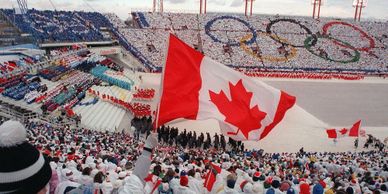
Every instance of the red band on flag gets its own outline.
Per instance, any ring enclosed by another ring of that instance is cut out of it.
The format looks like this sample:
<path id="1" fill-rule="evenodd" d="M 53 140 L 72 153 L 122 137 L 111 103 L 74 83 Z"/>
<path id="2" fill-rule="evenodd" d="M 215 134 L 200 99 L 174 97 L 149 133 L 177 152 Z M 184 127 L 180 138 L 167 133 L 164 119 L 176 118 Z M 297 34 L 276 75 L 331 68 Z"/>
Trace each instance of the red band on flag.
<path id="1" fill-rule="evenodd" d="M 349 131 L 349 136 L 352 137 L 357 137 L 359 136 L 359 132 L 361 121 L 362 120 L 360 120 L 356 122 Z"/>
<path id="2" fill-rule="evenodd" d="M 273 121 L 270 125 L 266 126 L 260 137 L 260 140 L 267 136 L 272 129 L 282 120 L 286 112 L 295 104 L 296 100 L 296 98 L 282 91 L 281 90 L 281 94 L 279 102 L 275 116 Z"/>
<path id="3" fill-rule="evenodd" d="M 163 82 L 162 88 L 163 88 L 160 101 L 159 112 L 158 125 L 157 127 L 177 118 L 196 119 L 199 105 L 199 92 L 202 83 L 200 75 L 200 65 L 203 58 L 204 57 L 200 52 L 196 51 L 190 47 L 173 35 L 170 35 L 168 52 L 166 62 L 164 69 Z"/>
<path id="4" fill-rule="evenodd" d="M 328 138 L 335 138 L 333 139 L 337 138 L 337 134 L 336 129 L 327 129 L 326 132 L 328 136 Z"/>

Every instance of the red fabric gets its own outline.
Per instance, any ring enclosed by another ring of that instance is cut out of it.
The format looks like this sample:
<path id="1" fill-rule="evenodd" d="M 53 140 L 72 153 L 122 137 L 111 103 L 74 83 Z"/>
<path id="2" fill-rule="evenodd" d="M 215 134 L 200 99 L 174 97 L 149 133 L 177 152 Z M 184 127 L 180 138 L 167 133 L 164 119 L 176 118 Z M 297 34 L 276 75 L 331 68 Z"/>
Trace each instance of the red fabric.
<path id="1" fill-rule="evenodd" d="M 67 115 L 71 117 L 75 115 L 74 111 L 71 109 L 67 109 Z"/>
<path id="2" fill-rule="evenodd" d="M 326 183 L 322 180 L 319 181 L 319 182 L 323 188 L 326 188 Z"/>
<path id="3" fill-rule="evenodd" d="M 170 34 L 168 52 L 164 68 L 161 97 L 159 107 L 159 111 L 157 127 L 177 118 L 196 119 L 199 105 L 199 92 L 202 83 L 200 75 L 200 65 L 204 56 L 199 52 L 194 50 L 176 37 Z"/>
<path id="4" fill-rule="evenodd" d="M 147 182 L 152 182 L 153 180 L 153 174 L 149 174 L 145 179 L 144 177 L 144 181 Z"/>
<path id="5" fill-rule="evenodd" d="M 181 176 L 180 179 L 180 185 L 183 186 L 187 186 L 188 185 L 188 181 L 189 181 L 187 176 Z"/>
<path id="6" fill-rule="evenodd" d="M 282 120 L 286 112 L 295 104 L 296 100 L 297 99 L 293 96 L 289 95 L 286 93 L 282 91 L 281 90 L 281 94 L 278 106 L 276 112 L 275 116 L 272 123 L 265 127 L 263 132 L 262 132 L 260 136 L 260 140 L 267 136 L 272 129 Z"/>
<path id="7" fill-rule="evenodd" d="M 210 169 L 206 176 L 204 184 L 204 187 L 210 192 L 212 190 L 213 186 L 216 181 L 216 174 L 211 170 Z M 211 164 L 212 168 L 216 170 L 218 172 L 216 173 L 221 173 L 221 169 L 220 167 L 215 165 L 212 162 Z"/>
<path id="8" fill-rule="evenodd" d="M 245 185 L 249 182 L 246 180 L 245 180 L 240 184 L 240 188 L 243 192 L 244 190 Z"/>
<path id="9" fill-rule="evenodd" d="M 352 137 L 357 137 L 359 136 L 359 132 L 361 121 L 362 120 L 360 120 L 356 122 L 349 131 L 349 136 Z"/>
<path id="10" fill-rule="evenodd" d="M 145 178 L 144 179 L 145 182 L 149 182 L 153 184 L 152 191 L 149 193 L 154 193 L 154 191 L 158 188 L 161 183 L 161 180 L 156 177 L 155 175 L 151 174 L 150 174 Z M 154 176 L 157 179 L 155 180 L 154 181 Z"/>
<path id="11" fill-rule="evenodd" d="M 337 138 L 337 134 L 336 129 L 327 129 L 326 132 L 328 136 L 328 138 Z"/>
<path id="12" fill-rule="evenodd" d="M 306 183 L 304 183 L 300 185 L 300 194 L 310 194 L 310 188 L 308 184 Z"/>
<path id="13" fill-rule="evenodd" d="M 69 154 L 67 158 L 69 160 L 74 160 L 75 159 L 75 155 L 73 154 Z"/>
<path id="14" fill-rule="evenodd" d="M 310 170 L 309 165 L 309 163 L 307 161 L 305 164 L 305 168 L 306 170 Z"/>

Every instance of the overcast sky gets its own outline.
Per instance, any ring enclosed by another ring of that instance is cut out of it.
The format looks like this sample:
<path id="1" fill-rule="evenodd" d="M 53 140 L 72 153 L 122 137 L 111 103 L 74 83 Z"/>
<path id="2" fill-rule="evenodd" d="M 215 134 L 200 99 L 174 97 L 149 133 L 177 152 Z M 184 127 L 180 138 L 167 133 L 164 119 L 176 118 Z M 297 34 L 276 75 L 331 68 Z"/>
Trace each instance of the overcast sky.
<path id="1" fill-rule="evenodd" d="M 52 0 L 53 6 L 49 0 L 28 0 L 29 8 L 44 9 L 54 9 L 53 4 L 57 10 L 80 10 L 91 11 L 95 10 L 101 12 L 113 12 L 123 19 L 128 18 L 128 13 L 132 10 L 143 10 L 141 11 L 151 10 L 153 0 Z M 292 15 L 297 15 L 310 16 L 312 12 L 311 0 L 255 0 L 253 8 L 253 12 L 256 14 L 269 14 Z M 324 5 L 321 10 L 321 17 L 354 17 L 354 9 L 352 5 L 353 0 L 324 0 Z M 368 0 L 368 6 L 362 10 L 362 18 L 379 19 L 388 20 L 388 0 Z M 244 13 L 244 5 L 243 0 L 208 0 L 207 8 L 208 12 L 215 12 L 219 11 L 226 12 L 235 12 Z M 164 9 L 167 10 L 186 12 L 199 12 L 199 0 L 164 0 Z M 1 8 L 10 8 L 17 6 L 17 0 L 0 0 L 0 4 Z"/>

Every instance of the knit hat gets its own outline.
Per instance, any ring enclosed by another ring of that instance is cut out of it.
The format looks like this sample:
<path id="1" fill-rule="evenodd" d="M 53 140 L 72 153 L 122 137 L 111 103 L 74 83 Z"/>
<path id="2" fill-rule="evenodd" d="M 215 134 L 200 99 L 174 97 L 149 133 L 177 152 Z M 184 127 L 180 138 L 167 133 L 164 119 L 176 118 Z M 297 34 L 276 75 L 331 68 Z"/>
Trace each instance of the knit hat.
<path id="1" fill-rule="evenodd" d="M 46 186 L 50 179 L 52 174 L 50 165 L 39 151 L 26 141 L 27 135 L 26 129 L 24 127 L 20 122 L 14 121 L 7 121 L 0 126 L 0 154 L 1 158 L 0 163 L 0 193 L 4 192 L 7 193 L 36 193 L 43 189 Z"/>
<path id="2" fill-rule="evenodd" d="M 181 176 L 180 179 L 180 185 L 183 186 L 187 186 L 188 185 L 188 181 L 189 181 L 187 176 Z"/>
<path id="3" fill-rule="evenodd" d="M 316 184 L 313 188 L 313 194 L 323 194 L 324 192 L 324 190 L 321 184 L 317 183 L 319 184 Z"/>
<path id="4" fill-rule="evenodd" d="M 280 182 L 277 180 L 273 180 L 271 184 L 272 187 L 275 188 L 279 188 L 280 186 Z"/>
<path id="5" fill-rule="evenodd" d="M 283 181 L 280 186 L 280 190 L 284 192 L 288 190 L 291 186 L 289 185 L 291 184 L 286 181 Z"/>
<path id="6" fill-rule="evenodd" d="M 308 184 L 306 183 L 302 183 L 300 186 L 300 194 L 310 194 L 310 189 Z"/>
<path id="7" fill-rule="evenodd" d="M 289 188 L 286 193 L 287 194 L 295 194 L 295 190 L 293 188 Z"/>
<path id="8" fill-rule="evenodd" d="M 267 190 L 266 193 L 267 194 L 275 194 L 275 190 L 272 188 L 271 188 Z"/>
<path id="9" fill-rule="evenodd" d="M 348 187 L 346 190 L 346 193 L 349 194 L 354 194 L 354 191 L 352 187 Z"/>
<path id="10" fill-rule="evenodd" d="M 258 171 L 254 173 L 252 179 L 254 182 L 257 182 L 259 179 L 261 175 L 262 174 Z"/>
<path id="11" fill-rule="evenodd" d="M 271 184 L 265 181 L 263 184 L 264 188 L 267 189 L 271 187 Z"/>

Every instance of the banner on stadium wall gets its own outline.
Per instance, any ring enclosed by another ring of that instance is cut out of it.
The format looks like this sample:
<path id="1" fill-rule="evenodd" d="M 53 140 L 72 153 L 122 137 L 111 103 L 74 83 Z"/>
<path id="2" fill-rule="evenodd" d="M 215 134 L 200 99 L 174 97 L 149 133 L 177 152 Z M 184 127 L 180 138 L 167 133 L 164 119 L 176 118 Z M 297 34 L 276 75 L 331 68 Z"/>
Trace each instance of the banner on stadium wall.
<path id="1" fill-rule="evenodd" d="M 111 48 L 109 49 L 103 49 L 99 51 L 99 54 L 102 55 L 111 55 L 120 53 L 120 49 L 118 48 Z"/>

